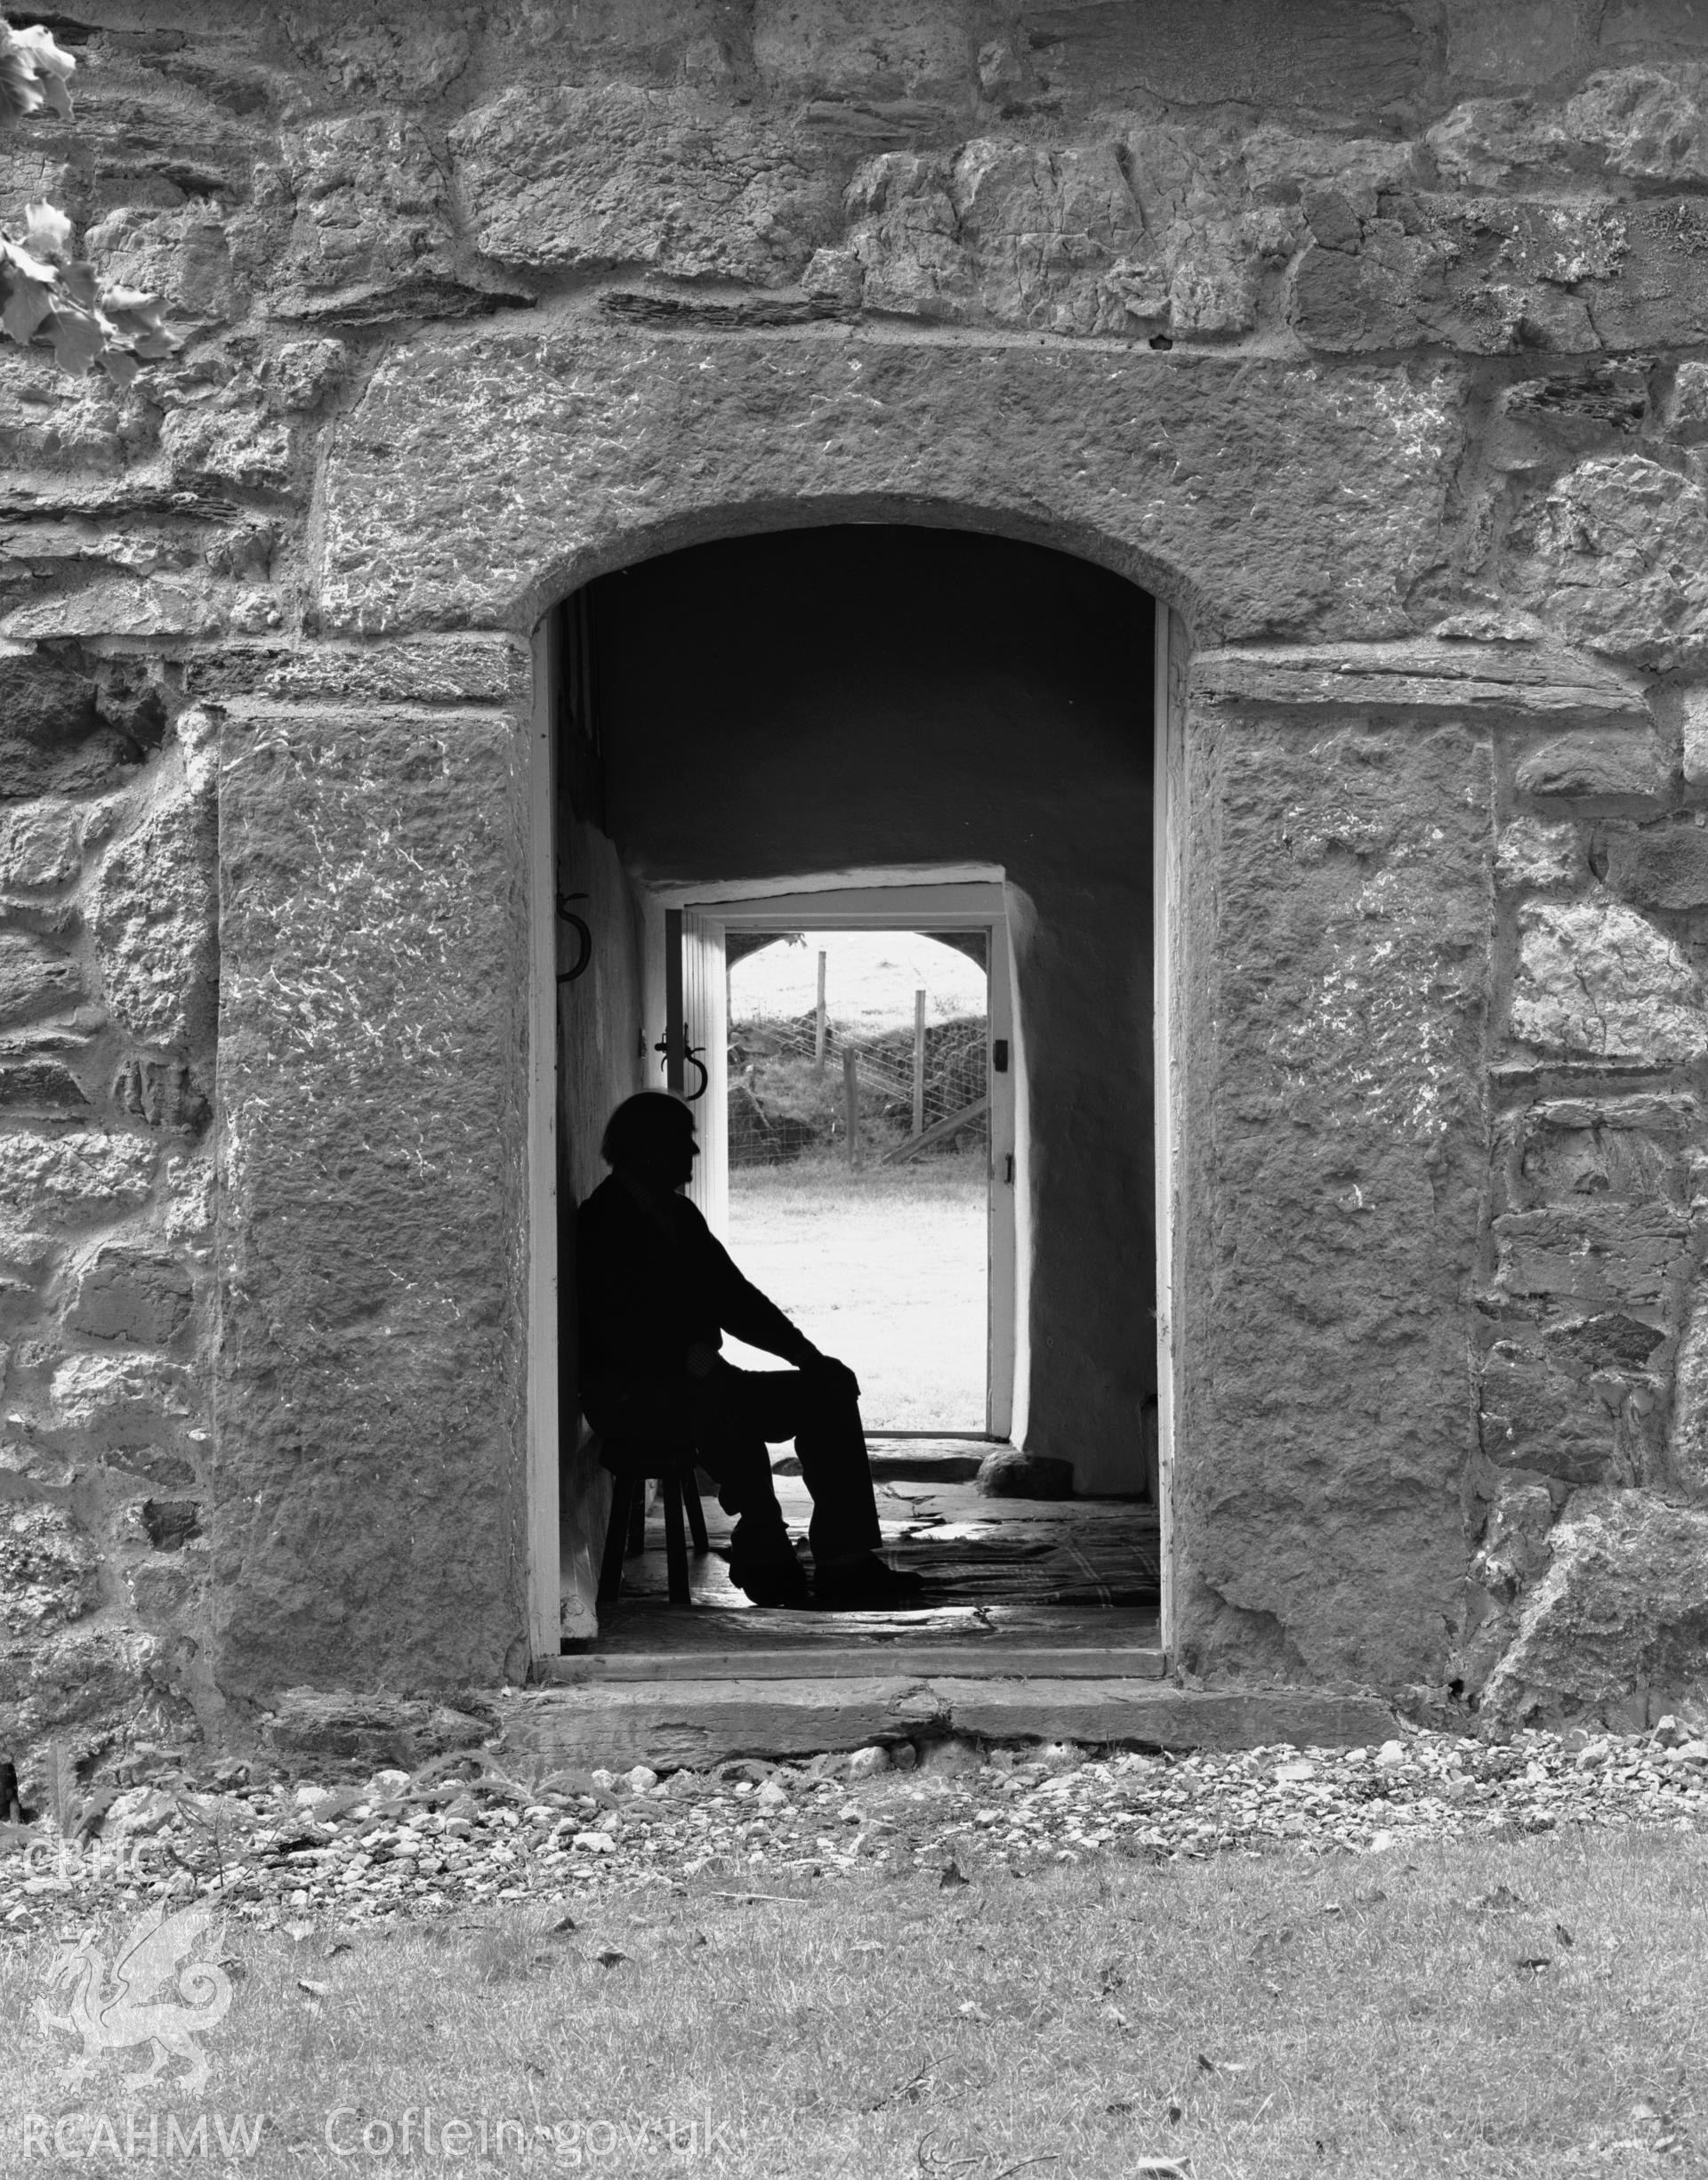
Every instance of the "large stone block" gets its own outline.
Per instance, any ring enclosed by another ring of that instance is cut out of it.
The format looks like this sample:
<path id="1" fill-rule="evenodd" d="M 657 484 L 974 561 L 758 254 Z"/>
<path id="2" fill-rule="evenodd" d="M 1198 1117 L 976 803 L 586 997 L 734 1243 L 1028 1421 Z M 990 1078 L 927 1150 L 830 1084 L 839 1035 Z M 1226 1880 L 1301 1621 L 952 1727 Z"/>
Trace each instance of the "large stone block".
<path id="1" fill-rule="evenodd" d="M 175 408 L 165 420 L 161 435 L 162 454 L 178 487 L 208 493 L 225 491 L 288 491 L 294 482 L 293 440 L 289 426 L 267 414 L 258 400 L 214 400 Z"/>
<path id="2" fill-rule="evenodd" d="M 39 796 L 56 790 L 68 794 L 108 782 L 100 773 L 112 771 L 116 757 L 95 708 L 95 682 L 63 666 L 30 655 L 26 646 L 0 644 L 0 802 Z"/>
<path id="3" fill-rule="evenodd" d="M 1518 1634 L 1485 1688 L 1481 1714 L 1490 1724 L 1513 1727 L 1568 1721 L 1630 1723 L 1633 1692 L 1640 1725 L 1646 1708 L 1655 1716 L 1699 1700 L 1708 1672 L 1708 1512 L 1670 1505 L 1642 1491 L 1604 1489 L 1578 1492 L 1552 1531 L 1551 1567 L 1527 1600 Z"/>
<path id="4" fill-rule="evenodd" d="M 160 1641 L 141 1631 L 96 1622 L 60 1627 L 50 1643 L 28 1635 L 0 1647 L 0 1739 L 10 1750 L 22 1752 L 56 1734 L 100 1736 L 107 1740 L 127 1727 L 140 1738 L 161 1739 L 195 1725 L 188 1703 L 164 1692 Z"/>
<path id="5" fill-rule="evenodd" d="M 1263 0 L 1229 0 L 1212 12 L 1192 0 L 1148 0 L 1140 11 L 1116 5 L 1053 4 L 1027 12 L 1025 39 L 1053 93 L 1088 104 L 1164 102 L 1177 108 L 1237 102 L 1274 114 L 1334 116 L 1342 125 L 1391 124 L 1425 93 L 1431 38 L 1410 12 L 1384 0 L 1349 8 L 1342 0 L 1295 0 L 1283 12 Z"/>
<path id="6" fill-rule="evenodd" d="M 75 808 L 49 802 L 25 804 L 0 817 L 0 886 L 36 888 L 61 885 L 77 875 L 81 863 L 81 815 Z"/>
<path id="7" fill-rule="evenodd" d="M 737 113 L 687 90 L 661 93 L 615 83 L 591 89 L 513 88 L 458 122 L 449 133 L 453 157 L 480 253 L 506 266 L 568 271 L 633 265 L 681 278 L 737 279 L 773 287 L 796 279 L 818 246 L 833 238 L 841 226 L 842 164 L 788 128 Z"/>
<path id="8" fill-rule="evenodd" d="M 1500 1284 L 1507 1294 L 1523 1297 L 1551 1297 L 1576 1303 L 1656 1308 L 1673 1296 L 1693 1260 L 1693 1229 L 1688 1212 L 1667 1203 L 1603 1204 L 1588 1199 L 1575 1205 L 1503 1215 L 1493 1222 Z"/>
<path id="9" fill-rule="evenodd" d="M 8 1118 L 28 1116 L 61 1118 L 85 1110 L 91 1101 L 74 1073 L 61 1060 L 36 1059 L 17 1062 L 0 1062 L 0 1109 Z"/>
<path id="10" fill-rule="evenodd" d="M 758 0 L 753 12 L 753 51 L 754 62 L 769 89 L 785 99 L 939 100 L 963 102 L 976 97 L 974 36 L 964 9 L 949 0 L 826 0 L 807 8 L 786 0 Z"/>
<path id="11" fill-rule="evenodd" d="M 963 323 L 1029 327 L 1057 333 L 1132 334 L 1169 315 L 1169 276 L 1153 246 L 1115 140 L 1055 151 L 979 139 L 948 155 L 888 154 L 866 167 L 848 191 L 853 223 L 847 240 L 860 266 L 864 305 L 886 313 Z"/>
<path id="12" fill-rule="evenodd" d="M 776 522 L 926 514 L 1071 546 L 1190 602 L 1201 640 L 1318 633 L 1374 638 L 1408 631 L 1407 596 L 1441 557 L 1440 526 L 1461 445 L 1462 384 L 1456 372 L 1358 367 L 1326 376 L 1307 367 L 1195 360 L 1188 369 L 1141 348 L 1115 363 L 1107 353 L 868 342 L 853 345 L 482 331 L 447 337 L 381 365 L 331 450 L 326 482 L 323 610 L 333 632 L 379 634 L 435 626 L 529 625 L 549 593 L 639 551 Z"/>
<path id="13" fill-rule="evenodd" d="M 326 1691 L 310 1685 L 283 1689 L 263 1718 L 264 1742 L 280 1760 L 296 1768 L 310 1764 L 351 1764 L 368 1771 L 379 1765 L 400 1765 L 412 1770 L 433 1756 L 455 1750 L 476 1749 L 497 1737 L 497 1724 L 493 1715 L 376 1692 Z"/>
<path id="14" fill-rule="evenodd" d="M 328 316 L 354 320 L 383 319 L 424 310 L 445 316 L 478 304 L 478 298 L 459 277 L 450 179 L 428 135 L 414 117 L 398 110 L 319 117 L 286 134 L 284 145 L 285 170 L 297 210 L 280 271 L 286 287 L 280 303 L 296 316 Z"/>
<path id="15" fill-rule="evenodd" d="M 1528 903 L 1519 915 L 1519 960 L 1510 1008 L 1513 1037 L 1541 1051 L 1567 1055 L 1668 1062 L 1693 1059 L 1708 1050 L 1708 1021 L 1696 974 L 1679 947 L 1633 910 L 1615 902 L 1599 900 L 1560 904 Z"/>
<path id="16" fill-rule="evenodd" d="M 1702 1111 L 1697 1099 L 1686 1093 L 1644 1093 L 1623 1097 L 1545 1100 L 1509 1118 L 1516 1164 L 1510 1179 L 1513 1207 L 1529 1209 L 1549 1205 L 1685 1203 L 1692 1192 L 1692 1154 L 1702 1138 Z"/>
<path id="17" fill-rule="evenodd" d="M 0 1025 L 18 1022 L 74 1006 L 82 996 L 82 981 L 77 960 L 64 951 L 27 933 L 0 932 Z"/>
<path id="18" fill-rule="evenodd" d="M 1590 870 L 1578 828 L 1569 823 L 1551 823 L 1522 816 L 1502 828 L 1497 841 L 1495 875 L 1502 888 L 1518 892 L 1573 888 L 1586 881 Z"/>
<path id="19" fill-rule="evenodd" d="M 500 634 L 462 634 L 399 642 L 313 643 L 258 642 L 202 655 L 188 663 L 187 680 L 196 695 L 212 698 L 247 696 L 286 701 L 332 700 L 342 704 L 481 705 L 528 704 L 531 696 L 532 664 L 527 639 Z"/>
<path id="20" fill-rule="evenodd" d="M 1515 783 L 1521 793 L 1546 799 L 1569 800 L 1598 807 L 1654 803 L 1666 792 L 1670 777 L 1667 763 L 1652 730 L 1607 727 L 1579 731 L 1555 738 L 1525 753 L 1516 768 Z"/>
<path id="21" fill-rule="evenodd" d="M 1461 728 L 1313 731 L 1309 724 L 1210 715 L 1191 721 L 1184 944 L 1192 966 L 1180 1019 L 1185 1199 L 1192 1207 L 1177 1285 L 1176 1341 L 1181 1361 L 1173 1507 L 1183 1600 L 1179 1655 L 1189 1667 L 1249 1658 L 1266 1668 L 1398 1683 L 1437 1675 L 1468 1555 L 1457 1495 L 1473 1432 L 1462 1327 L 1465 1270 L 1474 1261 L 1486 1174 L 1486 963 L 1494 847 L 1486 738 Z"/>
<path id="22" fill-rule="evenodd" d="M 1547 1356 L 1527 1354 L 1514 1344 L 1502 1343 L 1491 1351 L 1483 1366 L 1479 1409 L 1479 1443 L 1486 1457 L 1499 1466 L 1533 1471 L 1579 1485 L 1602 1482 L 1614 1464 L 1615 1450 L 1613 1407 L 1596 1390 L 1554 1367 Z"/>
<path id="23" fill-rule="evenodd" d="M 1557 1514 L 1553 1496 L 1545 1485 L 1506 1479 L 1488 1510 L 1483 1536 L 1472 1575 L 1494 1597 L 1507 1603 L 1545 1568 L 1550 1553 L 1550 1534 Z"/>
<path id="24" fill-rule="evenodd" d="M 1609 891 L 1640 908 L 1689 912 L 1708 908 L 1708 830 L 1688 816 L 1649 826 L 1608 823 L 1598 828 L 1595 846 L 1603 880 Z"/>
<path id="25" fill-rule="evenodd" d="M 1669 1480 L 1674 1490 L 1698 1502 L 1708 1499 L 1708 1298 L 1697 1290 L 1679 1349 L 1674 1371 L 1668 1452 Z"/>
<path id="26" fill-rule="evenodd" d="M 1598 651 L 1664 672 L 1708 665 L 1708 495 L 1692 476 L 1635 453 L 1591 456 L 1562 477 L 1540 499 L 1523 506 L 1511 533 L 1512 590 L 1518 600 L 1572 631 L 1575 641 Z"/>
<path id="27" fill-rule="evenodd" d="M 235 707 L 222 741 L 221 1070 L 223 1167 L 218 1245 L 224 1284 L 216 1381 L 217 1450 L 212 1517 L 218 1675 L 234 1695 L 290 1683 L 494 1684 L 525 1632 L 521 1392 L 523 1300 L 526 927 L 521 731 L 504 713 L 345 707 Z"/>
<path id="28" fill-rule="evenodd" d="M 232 259 L 227 230 L 217 200 L 199 196 L 187 203 L 166 208 L 125 205 L 89 228 L 84 246 L 106 279 L 159 297 L 177 327 L 188 322 L 208 328 L 243 318 L 251 299 Z"/>
<path id="29" fill-rule="evenodd" d="M 192 711 L 177 722 L 178 747 L 140 821 L 107 852 L 94 891 L 91 919 L 103 993 L 110 1013 L 135 1041 L 145 1046 L 186 1047 L 212 1042 L 218 975 L 215 892 L 218 820 L 214 727 L 208 715 Z"/>
<path id="30" fill-rule="evenodd" d="M 68 1508 L 58 1505 L 7 1503 L 0 1513 L 0 1630 L 11 1637 L 44 1633 L 88 1614 L 99 1601 L 98 1558 L 93 1541 Z"/>
<path id="31" fill-rule="evenodd" d="M 1632 66 L 1595 75 L 1566 105 L 1564 119 L 1567 141 L 1596 149 L 1609 172 L 1627 180 L 1657 185 L 1699 185 L 1708 181 L 1708 71 L 1700 61 L 1681 61 L 1664 66 Z"/>
<path id="32" fill-rule="evenodd" d="M 5 616 L 0 632 L 12 640 L 35 642 L 78 637 L 169 638 L 202 636 L 222 632 L 232 603 L 229 586 L 199 576 L 140 577 L 121 576 L 98 578 L 74 590 L 31 598 Z M 69 785 L 61 771 L 52 783 L 65 788 Z"/>
<path id="33" fill-rule="evenodd" d="M 98 1446 L 106 1449 L 135 1449 L 173 1436 L 191 1417 L 190 1384 L 187 1372 L 153 1354 L 77 1353 L 68 1357 L 55 1369 L 52 1381 L 52 1427 L 60 1442 Z"/>
<path id="34" fill-rule="evenodd" d="M 65 1321 L 68 1330 L 92 1337 L 158 1347 L 168 1344 L 188 1321 L 193 1302 L 193 1283 L 186 1268 L 167 1252 L 111 1243 L 100 1248 L 79 1274 Z"/>
<path id="35" fill-rule="evenodd" d="M 0 1222 L 10 1215 L 21 1228 L 49 1222 L 56 1226 L 101 1223 L 141 1207 L 148 1199 L 156 1162 L 154 1146 L 145 1139 L 131 1135 L 77 1134 L 56 1136 L 0 1135 Z"/>
<path id="36" fill-rule="evenodd" d="M 1534 348 L 1558 353 L 1630 352 L 1652 345 L 1699 341 L 1708 328 L 1708 275 L 1701 261 L 1704 214 L 1693 197 L 1660 203 L 1615 204 L 1598 198 L 1461 198 L 1411 192 L 1382 198 L 1380 211 L 1340 190 L 1325 190 L 1305 200 L 1314 242 L 1297 268 L 1290 312 L 1293 330 L 1312 348 L 1340 353 L 1438 343 L 1469 354 L 1504 354 Z"/>

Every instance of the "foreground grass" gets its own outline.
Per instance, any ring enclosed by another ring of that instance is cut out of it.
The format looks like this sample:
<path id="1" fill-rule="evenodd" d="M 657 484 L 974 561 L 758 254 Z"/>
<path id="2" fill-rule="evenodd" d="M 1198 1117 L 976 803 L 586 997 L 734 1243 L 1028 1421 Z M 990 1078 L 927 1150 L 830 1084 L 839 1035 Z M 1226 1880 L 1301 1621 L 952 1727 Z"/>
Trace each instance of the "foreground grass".
<path id="1" fill-rule="evenodd" d="M 788 1901 L 649 1893 L 575 1910 L 581 1927 L 552 1934 L 544 1910 L 489 1925 L 427 1926 L 291 1937 L 229 1927 L 236 1998 L 206 2045 L 214 2072 L 201 2100 L 123 2092 L 117 2063 L 78 2090 L 57 2079 L 67 2045 L 31 2017 L 52 1950 L 44 1941 L 0 1947 L 0 2170 L 136 2173 L 136 2161 L 20 2155 L 22 2115 L 123 2111 L 269 2114 L 261 2150 L 239 2168 L 270 2175 L 697 2170 L 757 2176 L 1133 2176 L 1148 2156 L 1180 2160 L 1196 2180 L 1219 2176 L 1537 2176 L 1696 2168 L 1693 2087 L 1708 2047 L 1708 1841 L 1699 1835 L 1599 1835 L 1316 1861 L 1297 1856 L 1163 1866 L 1116 1861 L 945 1889 L 935 1877 L 824 1885 Z M 517 2120 L 500 2154 L 385 2156 L 383 2128 L 427 2105 L 441 2119 Z M 662 2129 L 710 2116 L 713 2154 L 670 2157 Z M 219 2159 L 166 2168 L 218 2171 Z"/>

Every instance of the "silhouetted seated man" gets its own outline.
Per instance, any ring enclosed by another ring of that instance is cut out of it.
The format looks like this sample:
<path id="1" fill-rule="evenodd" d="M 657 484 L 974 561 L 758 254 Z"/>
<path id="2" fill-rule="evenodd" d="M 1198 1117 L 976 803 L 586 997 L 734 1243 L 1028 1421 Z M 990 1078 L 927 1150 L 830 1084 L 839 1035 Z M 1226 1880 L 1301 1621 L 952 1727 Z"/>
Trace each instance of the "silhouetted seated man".
<path id="1" fill-rule="evenodd" d="M 600 1150 L 612 1172 L 578 1209 L 576 1239 L 583 1408 L 591 1425 L 608 1439 L 689 1443 L 719 1486 L 720 1504 L 737 1517 L 729 1560 L 731 1578 L 758 1604 L 874 1610 L 912 1603 L 923 1586 L 919 1577 L 895 1572 L 875 1552 L 881 1536 L 853 1371 L 821 1352 L 741 1274 L 694 1205 L 680 1195 L 698 1155 L 693 1113 L 674 1097 L 649 1091 L 627 1099 L 610 1117 Z M 816 1572 L 811 1588 L 792 1546 L 772 1482 L 767 1443 L 794 1438 L 814 1508 L 808 1534 Z M 719 1353 L 724 1331 L 794 1366 L 782 1372 L 737 1369 Z"/>

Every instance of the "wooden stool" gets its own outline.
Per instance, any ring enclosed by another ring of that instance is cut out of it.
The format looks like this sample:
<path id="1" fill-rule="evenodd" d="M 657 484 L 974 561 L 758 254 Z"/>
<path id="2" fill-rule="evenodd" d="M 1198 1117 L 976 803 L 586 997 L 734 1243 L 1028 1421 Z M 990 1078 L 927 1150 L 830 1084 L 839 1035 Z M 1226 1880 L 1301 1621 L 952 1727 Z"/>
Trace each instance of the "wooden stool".
<path id="1" fill-rule="evenodd" d="M 696 1473 L 696 1449 L 689 1445 L 626 1441 L 600 1441 L 599 1463 L 613 1478 L 613 1491 L 597 1593 L 600 1604 L 614 1601 L 621 1593 L 624 1558 L 643 1550 L 646 1482 L 657 1481 L 665 1515 L 669 1603 L 676 1605 L 691 1603 L 683 1510 L 697 1555 L 705 1555 L 710 1548 Z"/>

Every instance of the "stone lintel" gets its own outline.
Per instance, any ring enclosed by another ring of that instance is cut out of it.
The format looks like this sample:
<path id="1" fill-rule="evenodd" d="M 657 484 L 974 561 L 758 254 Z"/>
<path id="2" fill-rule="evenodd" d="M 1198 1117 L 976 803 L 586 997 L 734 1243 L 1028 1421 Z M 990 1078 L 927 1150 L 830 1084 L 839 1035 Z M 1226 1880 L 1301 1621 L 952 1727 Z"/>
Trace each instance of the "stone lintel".
<path id="1" fill-rule="evenodd" d="M 193 696 L 216 701 L 253 698 L 286 702 L 342 702 L 518 706 L 530 700 L 531 654 L 526 640 L 506 633 L 467 633 L 393 640 L 234 643 L 192 653 L 186 660 L 186 686 Z"/>
<path id="2" fill-rule="evenodd" d="M 857 1748 L 872 1742 L 958 1732 L 991 1740 L 1058 1740 L 1188 1749 L 1229 1749 L 1283 1743 L 1318 1747 L 1370 1745 L 1390 1737 L 1393 1711 L 1377 1697 L 1317 1690 L 1187 1691 L 1142 1679 L 871 1678 L 858 1679 L 687 1681 L 528 1691 L 496 1700 L 504 1749 L 536 1756 L 550 1764 L 701 1766 L 741 1754 L 779 1757 Z"/>
<path id="3" fill-rule="evenodd" d="M 1229 706 L 1448 711 L 1460 715 L 1502 715 L 1644 726 L 1650 719 L 1642 693 L 1594 658 L 1536 646 L 1485 644 L 1422 639 L 1416 641 L 1319 646 L 1229 647 L 1197 654 L 1191 665 L 1191 691 L 1197 702 Z"/>

